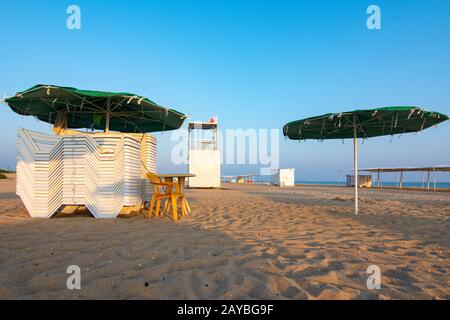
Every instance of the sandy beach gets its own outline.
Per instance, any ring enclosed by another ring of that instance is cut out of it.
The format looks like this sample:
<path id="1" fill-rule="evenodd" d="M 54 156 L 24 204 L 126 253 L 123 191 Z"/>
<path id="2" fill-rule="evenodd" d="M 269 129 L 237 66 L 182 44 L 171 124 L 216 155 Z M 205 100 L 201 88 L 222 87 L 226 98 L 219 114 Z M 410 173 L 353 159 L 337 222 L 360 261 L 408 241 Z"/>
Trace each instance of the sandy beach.
<path id="1" fill-rule="evenodd" d="M 352 189 L 333 187 L 303 187 L 279 188 L 271 186 L 224 184 L 224 190 L 187 190 L 193 213 L 175 225 L 168 217 L 146 219 L 138 213 L 113 220 L 94 219 L 85 212 L 58 216 L 49 220 L 31 219 L 21 201 L 15 194 L 15 178 L 0 181 L 0 299 L 273 299 L 450 299 L 450 193 L 389 190 L 361 190 L 360 216 L 353 215 Z M 70 265 L 79 265 L 82 271 L 81 290 L 68 290 L 66 268 Z M 369 290 L 366 285 L 367 269 L 371 265 L 380 266 L 381 274 L 381 290 Z"/>

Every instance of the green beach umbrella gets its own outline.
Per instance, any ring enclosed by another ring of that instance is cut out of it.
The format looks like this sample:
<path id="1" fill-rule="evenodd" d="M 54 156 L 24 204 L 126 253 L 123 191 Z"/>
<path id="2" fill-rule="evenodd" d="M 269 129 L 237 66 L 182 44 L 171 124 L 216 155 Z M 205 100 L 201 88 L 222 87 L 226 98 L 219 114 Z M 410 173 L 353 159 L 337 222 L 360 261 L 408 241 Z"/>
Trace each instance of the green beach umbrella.
<path id="1" fill-rule="evenodd" d="M 146 97 L 124 92 L 110 92 L 87 90 L 82 90 L 75 88 L 50 85 L 37 85 L 29 89 L 18 93 L 14 96 L 4 100 L 14 112 L 23 115 L 30 115 L 48 123 L 55 124 L 63 118 L 67 128 L 84 128 L 109 131 L 110 130 L 122 132 L 139 133 L 174 130 L 180 128 L 187 116 L 180 112 L 160 106 Z"/>
<path id="2" fill-rule="evenodd" d="M 354 142 L 355 204 L 355 213 L 358 214 L 358 158 L 357 139 L 414 132 L 417 132 L 438 124 L 449 119 L 446 115 L 436 112 L 430 112 L 414 106 L 397 106 L 395 107 L 388 107 L 366 110 L 357 110 L 348 112 L 332 113 L 291 122 L 286 124 L 283 129 L 284 134 L 288 139 L 298 140 L 315 139 L 320 141 L 327 139 L 347 139 L 352 138 Z"/>

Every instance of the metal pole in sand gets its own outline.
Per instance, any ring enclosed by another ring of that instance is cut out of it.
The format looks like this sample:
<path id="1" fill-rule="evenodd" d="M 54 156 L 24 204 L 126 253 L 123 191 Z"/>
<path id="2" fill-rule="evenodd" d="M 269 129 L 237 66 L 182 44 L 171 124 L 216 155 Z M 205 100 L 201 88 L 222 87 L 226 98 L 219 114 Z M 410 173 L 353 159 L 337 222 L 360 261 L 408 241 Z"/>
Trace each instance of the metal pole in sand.
<path id="1" fill-rule="evenodd" d="M 354 178 L 355 198 L 355 214 L 358 215 L 358 147 L 357 132 L 356 121 L 356 117 L 354 117 Z"/>

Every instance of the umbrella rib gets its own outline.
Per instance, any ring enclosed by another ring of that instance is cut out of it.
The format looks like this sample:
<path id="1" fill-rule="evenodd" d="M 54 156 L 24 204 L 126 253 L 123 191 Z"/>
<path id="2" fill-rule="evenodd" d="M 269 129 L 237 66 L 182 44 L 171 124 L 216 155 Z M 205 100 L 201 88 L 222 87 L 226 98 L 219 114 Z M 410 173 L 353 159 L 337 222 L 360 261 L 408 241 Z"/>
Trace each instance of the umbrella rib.
<path id="1" fill-rule="evenodd" d="M 33 116 L 40 117 L 52 114 L 57 112 L 60 110 L 57 110 L 46 113 L 36 114 Z M 86 112 L 80 111 L 72 110 L 74 111 L 69 110 L 68 113 L 94 113 L 90 111 L 84 111 Z M 53 108 L 54 108 L 54 105 L 49 103 L 49 102 L 44 99 L 41 98 L 41 100 L 49 106 Z M 94 110 L 92 111 L 98 111 L 96 110 L 92 109 Z M 31 98 L 30 101 L 32 100 Z M 77 105 L 72 105 L 75 106 Z M 29 114 L 32 115 L 34 114 Z"/>
<path id="2" fill-rule="evenodd" d="M 18 113 L 24 115 L 31 115 L 41 120 L 53 123 L 55 114 L 61 112 L 73 116 L 68 118 L 72 128 L 81 127 L 89 125 L 91 115 L 98 118 L 102 119 L 100 115 L 107 113 L 105 109 L 105 103 L 111 100 L 111 117 L 121 119 L 113 124 L 118 128 L 123 120 L 125 126 L 130 125 L 135 132 L 141 132 L 145 128 L 149 130 L 157 130 L 163 128 L 175 129 L 186 116 L 176 111 L 161 106 L 142 96 L 136 96 L 136 100 L 129 107 L 125 106 L 125 102 L 130 98 L 130 94 L 116 94 L 112 92 L 108 92 L 81 90 L 75 88 L 51 86 L 52 85 L 37 85 L 33 89 L 18 93 L 7 102 L 13 110 Z M 102 124 L 95 121 L 93 125 L 96 128 Z"/>
<path id="3" fill-rule="evenodd" d="M 120 119 L 124 121 L 125 123 L 129 122 L 135 127 L 136 131 L 141 132 L 139 133 L 143 133 L 139 128 L 132 120 L 124 118 L 120 116 L 117 116 L 117 114 L 113 114 L 115 115 L 111 115 L 111 117 L 115 117 Z"/>
<path id="4" fill-rule="evenodd" d="M 49 97 L 30 98 L 20 98 L 21 101 L 32 101 L 38 99 L 42 101 L 51 107 L 53 106 L 50 104 L 49 104 L 48 100 L 63 99 L 65 98 L 63 97 L 47 96 Z M 96 106 L 93 102 L 98 101 L 103 99 L 92 100 L 94 101 L 92 102 L 88 100 L 89 99 L 85 99 L 84 102 L 90 104 L 97 109 L 94 110 L 100 110 L 97 105 Z M 76 97 L 82 99 L 82 97 L 78 96 Z M 73 106 L 78 106 L 74 104 L 73 104 Z M 65 97 L 66 99 L 68 98 L 66 97 Z"/>
<path id="5" fill-rule="evenodd" d="M 324 139 L 328 136 L 333 133 L 338 133 L 349 129 L 349 127 L 347 127 L 347 124 L 344 124 L 344 126 L 345 127 L 336 129 L 334 128 L 330 130 L 324 135 L 321 136 L 322 139 Z M 351 122 L 346 115 L 347 114 L 342 114 L 342 116 L 347 122 L 351 123 Z"/>
<path id="6" fill-rule="evenodd" d="M 122 101 L 120 101 L 116 102 L 116 105 L 111 109 L 111 113 L 112 112 L 120 106 L 121 106 L 124 101 L 125 103 L 126 98 L 123 98 Z"/>

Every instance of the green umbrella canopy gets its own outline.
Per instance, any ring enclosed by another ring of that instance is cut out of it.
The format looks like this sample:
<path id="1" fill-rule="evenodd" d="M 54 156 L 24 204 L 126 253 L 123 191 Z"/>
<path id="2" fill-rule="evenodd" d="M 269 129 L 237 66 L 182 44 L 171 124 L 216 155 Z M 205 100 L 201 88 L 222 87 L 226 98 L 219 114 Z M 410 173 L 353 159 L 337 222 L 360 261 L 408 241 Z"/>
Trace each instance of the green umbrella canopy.
<path id="1" fill-rule="evenodd" d="M 386 135 L 400 134 L 419 131 L 449 119 L 446 115 L 436 112 L 429 112 L 417 107 L 409 106 L 397 106 L 365 110 L 357 110 L 349 112 L 332 113 L 291 122 L 285 125 L 283 129 L 284 135 L 290 139 L 297 140 L 316 139 L 320 140 L 331 139 L 341 139 L 354 138 L 354 176 L 355 198 L 355 213 L 358 214 L 358 138 L 367 138 Z"/>
<path id="2" fill-rule="evenodd" d="M 142 96 L 124 92 L 109 92 L 86 90 L 82 90 L 75 88 L 50 85 L 37 85 L 4 100 L 14 112 L 23 115 L 30 115 L 48 123 L 55 124 L 58 112 L 67 114 L 67 128 L 85 128 L 101 130 L 107 129 L 123 132 L 135 132 L 139 133 L 174 130 L 180 128 L 187 116 L 174 110 L 163 107 Z"/>
<path id="3" fill-rule="evenodd" d="M 398 106 L 394 107 L 388 107 L 366 110 L 357 110 L 349 112 L 332 113 L 291 122 L 286 124 L 283 129 L 284 135 L 290 139 L 297 140 L 316 139 L 320 140 L 329 139 L 341 139 L 354 138 L 354 128 L 356 124 L 358 138 L 367 138 L 386 135 L 400 134 L 420 131 L 434 125 L 449 119 L 446 115 L 436 112 L 430 112 L 414 106 Z"/>

